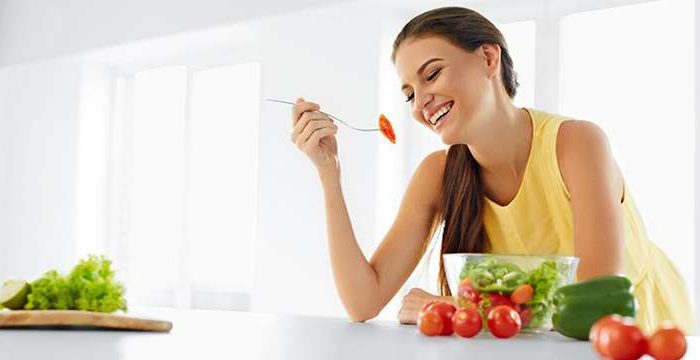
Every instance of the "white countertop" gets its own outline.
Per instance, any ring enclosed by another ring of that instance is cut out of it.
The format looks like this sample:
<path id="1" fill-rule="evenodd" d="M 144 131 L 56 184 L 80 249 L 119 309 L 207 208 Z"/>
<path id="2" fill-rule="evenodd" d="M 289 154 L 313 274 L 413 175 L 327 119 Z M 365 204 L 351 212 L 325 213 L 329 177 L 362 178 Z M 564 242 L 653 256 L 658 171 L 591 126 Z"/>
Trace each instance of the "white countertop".
<path id="1" fill-rule="evenodd" d="M 149 317 L 173 321 L 173 330 L 167 334 L 118 331 L 58 330 L 0 330 L 0 359 L 97 359 L 106 360 L 129 359 L 413 359 L 469 359 L 477 354 L 485 360 L 512 359 L 598 359 L 589 343 L 568 339 L 554 332 L 543 334 L 521 334 L 514 338 L 501 340 L 484 333 L 472 339 L 465 339 L 457 337 L 428 337 L 421 335 L 415 326 L 401 325 L 395 322 L 371 321 L 362 324 L 354 323 L 342 318 L 332 318 L 219 311 L 160 309 L 140 309 L 136 314 L 145 314 Z M 700 358 L 698 337 L 689 337 L 689 349 L 686 359 Z"/>

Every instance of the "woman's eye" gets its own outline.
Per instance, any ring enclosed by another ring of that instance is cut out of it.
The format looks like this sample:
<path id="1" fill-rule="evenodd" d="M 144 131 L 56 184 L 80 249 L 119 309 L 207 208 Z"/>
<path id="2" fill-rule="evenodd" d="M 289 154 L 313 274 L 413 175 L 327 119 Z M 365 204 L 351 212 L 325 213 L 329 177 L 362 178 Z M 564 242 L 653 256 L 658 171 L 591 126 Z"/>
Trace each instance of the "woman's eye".
<path id="1" fill-rule="evenodd" d="M 427 80 L 430 81 L 431 81 L 440 73 L 442 69 L 437 69 L 439 70 L 436 70 L 428 76 Z M 409 95 L 405 101 L 408 102 L 412 101 L 414 97 L 414 95 L 412 94 L 410 95 Z"/>
<path id="2" fill-rule="evenodd" d="M 427 80 L 430 81 L 431 81 L 440 73 L 441 69 L 439 69 L 435 71 L 428 76 Z"/>

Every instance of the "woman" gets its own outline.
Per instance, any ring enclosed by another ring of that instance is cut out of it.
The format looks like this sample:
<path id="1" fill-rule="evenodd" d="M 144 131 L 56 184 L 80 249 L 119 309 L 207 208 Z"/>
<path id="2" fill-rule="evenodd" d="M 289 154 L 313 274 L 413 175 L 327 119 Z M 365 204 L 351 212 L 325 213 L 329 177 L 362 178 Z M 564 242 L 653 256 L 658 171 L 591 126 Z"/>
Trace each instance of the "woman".
<path id="1" fill-rule="evenodd" d="M 357 244 L 342 193 L 335 135 L 338 127 L 319 111 L 320 105 L 299 98 L 292 111 L 292 140 L 311 160 L 317 168 L 324 192 L 330 254 L 334 277 L 341 299 L 352 321 L 362 321 L 375 317 L 406 281 L 422 256 L 429 240 L 439 226 L 444 225 L 441 253 L 457 252 L 576 256 L 580 258 L 577 280 L 608 274 L 625 274 L 633 283 L 633 291 L 639 303 L 638 322 L 642 330 L 651 331 L 667 319 L 689 332 L 692 326 L 691 309 L 682 278 L 665 254 L 650 241 L 619 168 L 613 158 L 605 133 L 592 122 L 575 120 L 533 109 L 516 107 L 512 103 L 518 84 L 505 40 L 497 28 L 477 12 L 460 7 L 447 7 L 429 11 L 414 18 L 404 27 L 395 40 L 392 57 L 415 120 L 439 136 L 450 149 L 433 152 L 421 162 L 411 179 L 392 227 L 368 263 Z M 452 302 L 441 258 L 437 296 L 414 288 L 404 298 L 398 319 L 403 323 L 415 323 L 420 307 L 434 298 Z"/>

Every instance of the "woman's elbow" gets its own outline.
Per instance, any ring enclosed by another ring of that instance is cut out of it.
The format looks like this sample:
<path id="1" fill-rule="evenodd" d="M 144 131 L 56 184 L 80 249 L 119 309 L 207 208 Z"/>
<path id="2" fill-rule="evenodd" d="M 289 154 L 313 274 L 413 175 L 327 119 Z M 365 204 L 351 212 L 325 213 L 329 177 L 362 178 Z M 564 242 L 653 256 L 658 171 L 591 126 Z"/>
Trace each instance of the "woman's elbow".
<path id="1" fill-rule="evenodd" d="M 378 315 L 378 311 L 372 311 L 370 312 L 348 312 L 348 316 L 349 318 L 352 322 L 363 323 L 368 320 L 370 320 L 374 318 Z"/>

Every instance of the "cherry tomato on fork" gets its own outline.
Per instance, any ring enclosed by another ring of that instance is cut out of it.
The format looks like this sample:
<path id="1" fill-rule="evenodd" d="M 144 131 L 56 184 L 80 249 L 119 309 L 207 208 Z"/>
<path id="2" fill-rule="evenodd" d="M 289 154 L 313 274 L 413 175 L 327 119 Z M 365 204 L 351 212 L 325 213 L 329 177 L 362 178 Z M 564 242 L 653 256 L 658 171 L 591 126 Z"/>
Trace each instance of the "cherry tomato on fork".
<path id="1" fill-rule="evenodd" d="M 395 144 L 396 142 L 396 136 L 394 132 L 393 128 L 390 122 L 386 117 L 384 114 L 380 114 L 378 122 L 381 133 L 390 141 Z"/>

